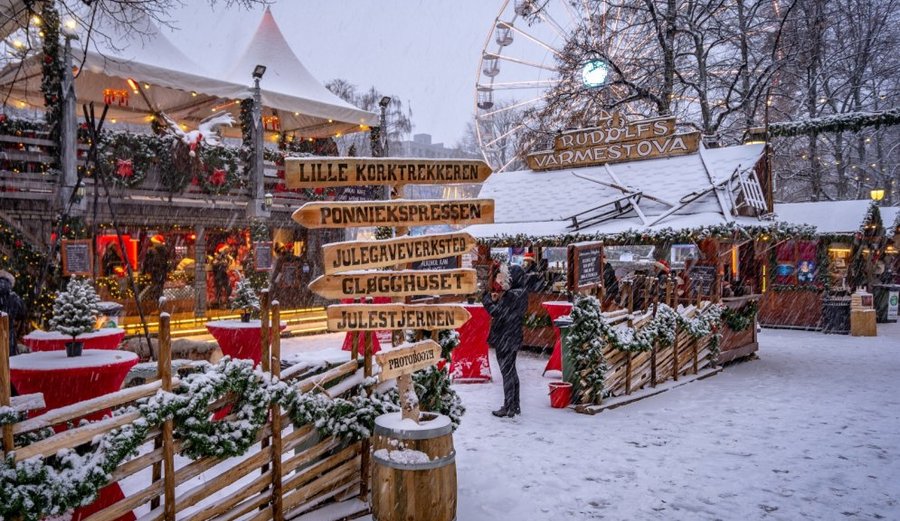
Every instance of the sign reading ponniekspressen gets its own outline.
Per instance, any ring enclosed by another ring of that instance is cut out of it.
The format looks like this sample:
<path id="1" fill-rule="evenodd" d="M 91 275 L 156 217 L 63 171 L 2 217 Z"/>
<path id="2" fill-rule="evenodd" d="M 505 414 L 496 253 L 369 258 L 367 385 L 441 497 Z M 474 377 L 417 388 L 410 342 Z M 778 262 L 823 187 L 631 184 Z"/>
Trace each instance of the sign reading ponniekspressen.
<path id="1" fill-rule="evenodd" d="M 316 202 L 306 203 L 293 213 L 292 218 L 299 224 L 308 228 L 343 228 L 377 226 L 393 226 L 402 227 L 438 224 L 479 224 L 492 223 L 494 216 L 494 201 L 489 199 L 470 199 L 468 200 L 409 200 L 354 202 Z"/>

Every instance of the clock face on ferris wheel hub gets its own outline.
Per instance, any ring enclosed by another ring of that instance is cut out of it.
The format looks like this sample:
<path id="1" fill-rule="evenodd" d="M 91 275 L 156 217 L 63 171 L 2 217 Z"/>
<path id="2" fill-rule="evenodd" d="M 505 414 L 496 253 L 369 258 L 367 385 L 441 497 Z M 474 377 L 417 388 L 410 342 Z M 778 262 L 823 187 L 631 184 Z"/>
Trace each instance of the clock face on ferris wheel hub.
<path id="1" fill-rule="evenodd" d="M 606 60 L 599 58 L 595 58 L 584 63 L 581 68 L 581 79 L 585 87 L 590 88 L 601 88 L 607 84 L 609 77 L 609 65 Z"/>

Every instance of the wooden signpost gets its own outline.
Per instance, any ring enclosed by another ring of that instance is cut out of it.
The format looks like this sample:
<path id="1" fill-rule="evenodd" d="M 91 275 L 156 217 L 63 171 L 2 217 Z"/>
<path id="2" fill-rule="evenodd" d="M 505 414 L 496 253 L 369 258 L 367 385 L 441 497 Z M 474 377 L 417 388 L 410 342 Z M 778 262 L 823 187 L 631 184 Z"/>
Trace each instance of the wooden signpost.
<path id="1" fill-rule="evenodd" d="M 425 340 L 411 344 L 405 344 L 388 351 L 380 353 L 375 357 L 381 369 L 380 382 L 396 378 L 398 391 L 401 403 L 402 418 L 408 418 L 418 422 L 419 416 L 418 400 L 413 385 L 411 376 L 413 372 L 435 365 L 441 357 L 441 348 L 434 340 Z"/>
<path id="2" fill-rule="evenodd" d="M 621 115 L 615 114 L 598 127 L 565 132 L 555 138 L 553 150 L 536 151 L 525 158 L 530 169 L 537 171 L 596 165 L 683 155 L 696 152 L 699 148 L 700 132 L 683 133 L 679 134 L 675 133 L 675 120 L 671 117 L 626 122 Z"/>
<path id="3" fill-rule="evenodd" d="M 458 329 L 470 318 L 470 314 L 463 306 L 452 304 L 441 305 L 373 304 L 340 304 L 330 306 L 326 309 L 328 329 L 332 331 L 366 331 L 412 329 L 436 330 L 451 329 Z"/>
<path id="4" fill-rule="evenodd" d="M 468 200 L 418 200 L 351 202 L 316 202 L 306 203 L 293 213 L 292 218 L 299 224 L 308 228 L 343 228 L 377 226 L 393 226 L 402 227 L 438 224 L 477 224 L 492 223 L 494 218 L 494 201 L 487 199 L 470 199 Z"/>
<path id="5" fill-rule="evenodd" d="M 309 284 L 309 289 L 324 298 L 333 299 L 340 299 L 373 296 L 390 296 L 394 297 L 422 295 L 458 295 L 476 292 L 476 271 L 471 269 L 456 269 L 454 270 L 424 270 L 374 271 L 320 276 Z"/>
<path id="6" fill-rule="evenodd" d="M 285 185 L 290 189 L 383 185 L 394 186 L 408 184 L 452 184 L 483 183 L 492 172 L 489 166 L 482 161 L 463 159 L 419 159 L 349 158 L 286 158 L 285 163 Z"/>
<path id="7" fill-rule="evenodd" d="M 472 250 L 476 244 L 475 239 L 467 233 L 449 233 L 415 237 L 404 237 L 378 241 L 352 241 L 327 244 L 323 246 L 325 275 L 355 270 L 390 267 L 400 263 L 409 263 L 460 255 Z"/>

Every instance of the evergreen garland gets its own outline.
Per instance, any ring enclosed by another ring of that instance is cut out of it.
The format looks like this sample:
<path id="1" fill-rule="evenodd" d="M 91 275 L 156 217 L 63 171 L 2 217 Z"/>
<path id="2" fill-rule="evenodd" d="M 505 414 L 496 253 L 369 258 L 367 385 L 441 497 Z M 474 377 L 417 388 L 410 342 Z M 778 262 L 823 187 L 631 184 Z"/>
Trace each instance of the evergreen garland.
<path id="1" fill-rule="evenodd" d="M 254 248 L 254 254 L 245 256 L 242 265 L 244 277 L 247 280 L 254 291 L 259 292 L 268 287 L 269 283 L 269 272 L 264 270 L 256 270 L 256 257 Z M 260 242 L 271 242 L 270 232 L 265 220 L 261 219 L 252 219 L 249 224 L 249 229 L 252 246 Z"/>
<path id="2" fill-rule="evenodd" d="M 877 129 L 883 126 L 888 126 L 900 124 L 900 108 L 895 108 L 880 112 L 855 112 L 825 116 L 796 121 L 789 121 L 769 124 L 768 134 L 773 137 L 787 137 L 805 135 L 813 135 L 824 132 L 856 132 L 867 127 L 873 127 Z"/>
<path id="3" fill-rule="evenodd" d="M 63 65 L 61 61 L 60 42 L 60 19 L 59 14 L 53 2 L 44 2 L 41 10 L 42 28 L 44 33 L 41 90 L 44 100 L 46 121 L 49 128 L 49 138 L 61 151 L 61 126 L 63 103 L 62 83 L 63 79 Z"/>
<path id="4" fill-rule="evenodd" d="M 100 155 L 110 173 L 108 177 L 116 184 L 129 187 L 135 187 L 142 183 L 151 169 L 160 164 L 166 156 L 160 154 L 160 141 L 157 137 L 126 132 L 104 132 L 101 137 L 100 150 Z"/>
<path id="5" fill-rule="evenodd" d="M 740 332 L 746 330 L 751 326 L 755 325 L 756 317 L 758 310 L 758 302 L 753 300 L 746 303 L 738 309 L 724 308 L 721 314 L 722 322 L 735 332 Z"/>
<path id="6" fill-rule="evenodd" d="M 604 381 L 608 366 L 603 353 L 606 345 L 603 339 L 602 328 L 603 321 L 599 301 L 594 297 L 577 298 L 570 315 L 573 322 L 567 337 L 567 341 L 572 351 L 572 358 L 576 380 L 574 390 L 574 403 L 594 405 L 600 404 L 604 395 Z"/>

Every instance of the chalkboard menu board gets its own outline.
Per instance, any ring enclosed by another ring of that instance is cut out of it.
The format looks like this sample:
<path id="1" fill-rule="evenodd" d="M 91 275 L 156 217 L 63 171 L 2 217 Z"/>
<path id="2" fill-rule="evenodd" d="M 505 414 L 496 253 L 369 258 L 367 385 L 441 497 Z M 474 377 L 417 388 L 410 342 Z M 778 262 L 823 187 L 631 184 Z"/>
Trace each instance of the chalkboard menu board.
<path id="1" fill-rule="evenodd" d="M 714 289 L 717 268 L 714 266 L 694 266 L 689 273 L 692 289 L 691 295 L 695 295 L 698 291 L 700 295 L 707 296 L 711 296 Z"/>
<path id="2" fill-rule="evenodd" d="M 90 240 L 62 240 L 62 252 L 63 272 L 64 276 L 76 275 L 89 276 L 93 276 L 92 263 L 92 249 Z"/>
<path id="3" fill-rule="evenodd" d="M 602 272 L 603 268 L 602 261 L 603 248 L 601 242 L 585 242 L 569 245 L 568 250 L 567 264 L 568 270 L 568 289 L 573 292 L 590 289 L 602 286 Z"/>
<path id="4" fill-rule="evenodd" d="M 418 261 L 410 264 L 410 268 L 416 270 L 424 270 L 428 269 L 435 270 L 450 270 L 459 268 L 459 256 L 451 256 L 443 258 Z"/>
<path id="5" fill-rule="evenodd" d="M 273 250 L 272 243 L 268 242 L 258 242 L 254 244 L 255 269 L 258 271 L 268 271 L 273 269 Z"/>

